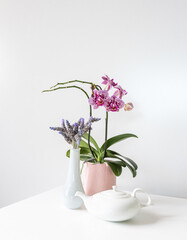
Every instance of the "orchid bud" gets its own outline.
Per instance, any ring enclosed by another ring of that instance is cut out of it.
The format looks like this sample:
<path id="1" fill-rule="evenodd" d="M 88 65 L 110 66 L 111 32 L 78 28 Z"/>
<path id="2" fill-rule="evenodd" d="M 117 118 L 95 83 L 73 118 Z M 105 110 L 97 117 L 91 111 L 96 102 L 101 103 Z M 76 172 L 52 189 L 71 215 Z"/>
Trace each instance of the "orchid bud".
<path id="1" fill-rule="evenodd" d="M 132 103 L 130 102 L 131 103 L 126 103 L 124 109 L 126 111 L 131 111 L 134 107 Z"/>

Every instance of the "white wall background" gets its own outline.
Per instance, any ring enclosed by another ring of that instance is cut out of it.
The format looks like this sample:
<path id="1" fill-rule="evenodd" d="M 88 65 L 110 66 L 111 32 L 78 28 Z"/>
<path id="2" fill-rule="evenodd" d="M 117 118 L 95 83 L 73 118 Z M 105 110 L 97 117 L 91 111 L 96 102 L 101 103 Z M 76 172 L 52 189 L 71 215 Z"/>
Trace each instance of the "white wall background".
<path id="1" fill-rule="evenodd" d="M 100 83 L 100 77 L 104 74 L 108 74 L 121 84 L 129 92 L 125 101 L 132 101 L 136 107 L 132 112 L 110 113 L 109 136 L 127 132 L 138 134 L 139 139 L 130 139 L 125 142 L 116 145 L 115 149 L 135 160 L 139 166 L 138 176 L 134 180 L 126 169 L 118 180 L 118 184 L 124 188 L 142 187 L 147 191 L 153 193 L 187 198 L 187 148 L 186 144 L 187 128 L 187 100 L 186 96 L 187 78 L 187 0 L 181 0 L 79 0 L 0 0 L 0 203 L 1 207 L 64 183 L 68 164 L 65 153 L 69 146 L 63 140 L 60 136 L 49 130 L 49 126 L 59 126 L 62 117 L 74 121 L 81 116 L 88 117 L 88 111 L 87 100 L 81 92 L 74 90 L 68 90 L 51 93 L 41 94 L 41 91 L 60 81 L 79 79 Z M 99 123 L 94 128 L 94 135 L 101 144 L 104 138 L 103 124 Z M 99 110 L 94 112 L 94 116 L 100 116 L 104 119 L 104 111 Z"/>

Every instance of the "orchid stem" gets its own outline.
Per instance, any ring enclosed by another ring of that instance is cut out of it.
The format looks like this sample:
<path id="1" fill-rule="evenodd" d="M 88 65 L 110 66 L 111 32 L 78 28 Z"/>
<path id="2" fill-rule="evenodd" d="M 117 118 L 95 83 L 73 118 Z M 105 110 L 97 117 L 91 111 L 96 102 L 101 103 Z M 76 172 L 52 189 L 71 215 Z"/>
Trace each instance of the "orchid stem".
<path id="1" fill-rule="evenodd" d="M 106 112 L 105 125 L 105 146 L 104 155 L 104 159 L 106 157 L 107 143 L 108 127 L 108 112 Z"/>
<path id="2" fill-rule="evenodd" d="M 91 148 L 90 142 L 90 138 L 91 130 L 89 127 L 88 136 L 88 143 L 89 149 L 93 157 L 95 158 L 95 155 Z M 90 104 L 89 108 L 90 106 L 90 116 L 92 116 L 92 108 Z"/>
<path id="3" fill-rule="evenodd" d="M 90 130 L 89 128 L 88 135 L 88 143 L 89 149 L 93 157 L 95 158 L 95 155 L 91 148 L 90 141 L 91 128 Z M 92 116 L 92 108 L 90 104 L 90 116 Z"/>
<path id="4" fill-rule="evenodd" d="M 89 99 L 89 96 L 85 90 L 80 87 L 74 85 L 72 86 L 60 87 L 51 89 L 49 90 L 45 90 L 42 92 L 49 92 L 61 89 L 71 88 L 75 88 L 79 89 L 84 92 L 88 99 Z"/>
<path id="5" fill-rule="evenodd" d="M 50 88 L 50 89 L 55 88 L 60 85 L 63 85 L 72 83 L 76 82 L 80 83 L 94 85 L 92 84 L 94 83 L 85 81 L 77 80 L 71 80 L 73 81 L 69 81 L 62 83 L 58 83 Z M 95 85 L 98 90 L 98 87 L 101 91 L 101 87 L 99 85 Z"/>
<path id="6" fill-rule="evenodd" d="M 82 91 L 87 97 L 89 100 L 89 95 L 87 93 L 83 88 L 73 85 L 71 86 L 62 87 L 54 88 L 49 90 L 45 90 L 42 92 L 49 92 L 61 89 L 74 88 L 76 88 Z M 90 134 L 91 130 L 89 128 L 88 139 L 88 143 L 89 149 L 93 157 L 95 158 L 94 152 L 92 150 L 90 144 Z M 92 109 L 91 105 L 89 106 L 90 112 L 90 116 L 92 116 Z M 72 82 L 74 81 L 69 81 L 69 83 Z M 54 85 L 56 86 L 59 84 Z M 76 81 L 78 81 L 77 79 Z"/>

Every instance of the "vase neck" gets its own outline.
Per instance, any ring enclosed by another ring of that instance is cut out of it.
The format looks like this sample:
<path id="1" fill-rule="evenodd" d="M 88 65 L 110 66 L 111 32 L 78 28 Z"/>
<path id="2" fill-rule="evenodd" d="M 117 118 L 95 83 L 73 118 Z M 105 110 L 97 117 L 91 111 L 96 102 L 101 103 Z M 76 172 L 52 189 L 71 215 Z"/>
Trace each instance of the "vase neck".
<path id="1" fill-rule="evenodd" d="M 70 152 L 70 169 L 74 171 L 74 174 L 80 174 L 80 149 L 71 149 Z"/>

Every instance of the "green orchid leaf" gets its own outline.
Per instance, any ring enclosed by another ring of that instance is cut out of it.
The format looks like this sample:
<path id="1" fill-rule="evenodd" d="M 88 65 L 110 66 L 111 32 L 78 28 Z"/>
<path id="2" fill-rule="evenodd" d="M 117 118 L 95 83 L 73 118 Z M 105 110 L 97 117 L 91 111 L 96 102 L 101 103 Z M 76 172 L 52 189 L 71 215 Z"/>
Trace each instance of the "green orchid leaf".
<path id="1" fill-rule="evenodd" d="M 79 146 L 80 148 L 83 147 L 89 148 L 89 146 L 87 142 L 81 139 L 80 145 Z"/>
<path id="2" fill-rule="evenodd" d="M 120 176 L 122 172 L 122 166 L 115 162 L 110 161 L 106 160 L 104 161 L 108 163 L 107 164 L 111 167 L 111 169 L 116 176 Z"/>
<path id="3" fill-rule="evenodd" d="M 81 147 L 80 148 L 80 154 L 89 154 L 90 152 L 89 148 Z"/>
<path id="4" fill-rule="evenodd" d="M 100 151 L 100 149 L 97 143 L 94 138 L 90 136 L 90 142 L 94 145 L 98 152 Z M 88 133 L 85 133 L 82 137 L 87 140 L 88 140 Z"/>
<path id="5" fill-rule="evenodd" d="M 66 157 L 70 158 L 70 148 L 66 153 Z"/>
<path id="6" fill-rule="evenodd" d="M 99 162 L 103 162 L 104 158 L 104 152 L 100 153 L 99 151 L 97 158 L 97 159 Z"/>
<path id="7" fill-rule="evenodd" d="M 90 152 L 89 148 L 84 147 L 80 147 L 80 154 L 86 154 L 90 153 Z M 70 149 L 66 152 L 66 155 L 69 159 L 70 155 Z"/>
<path id="8" fill-rule="evenodd" d="M 95 159 L 91 158 L 93 159 L 84 160 L 86 159 L 79 159 L 84 162 L 82 163 L 85 164 L 87 162 L 95 163 Z"/>
<path id="9" fill-rule="evenodd" d="M 94 158 L 90 155 L 84 154 L 80 154 L 80 160 L 84 161 L 93 159 Z"/>
<path id="10" fill-rule="evenodd" d="M 106 157 L 110 158 L 119 159 L 121 161 L 122 165 L 122 166 L 127 167 L 128 167 L 131 172 L 133 176 L 134 177 L 135 177 L 137 173 L 136 174 L 136 169 L 134 168 L 128 163 L 121 158 L 117 156 L 112 154 L 113 153 L 106 152 Z M 105 159 L 104 161 L 106 161 Z"/>
<path id="11" fill-rule="evenodd" d="M 79 147 L 81 149 L 83 147 L 88 149 L 88 153 L 91 153 L 89 147 L 88 143 L 86 141 L 82 140 L 81 141 Z M 96 158 L 98 158 L 99 153 L 95 148 L 91 146 L 91 148 L 94 153 Z"/>
<path id="12" fill-rule="evenodd" d="M 106 148 L 110 148 L 109 147 L 116 143 L 124 140 L 131 137 L 134 137 L 138 138 L 137 136 L 133 134 L 127 133 L 128 134 L 123 134 L 117 135 L 113 137 L 108 139 L 106 143 Z M 104 151 L 105 147 L 105 143 L 101 146 L 100 150 L 101 152 Z"/>
<path id="13" fill-rule="evenodd" d="M 112 154 L 115 155 L 119 156 L 126 159 L 135 169 L 136 171 L 138 168 L 138 167 L 136 163 L 131 159 L 120 154 L 112 150 L 107 150 L 107 152 Z"/>
<path id="14" fill-rule="evenodd" d="M 107 159 L 105 159 L 104 162 L 110 163 L 114 163 L 122 167 L 125 167 L 123 162 L 118 160 L 116 161 L 111 160 Z"/>

